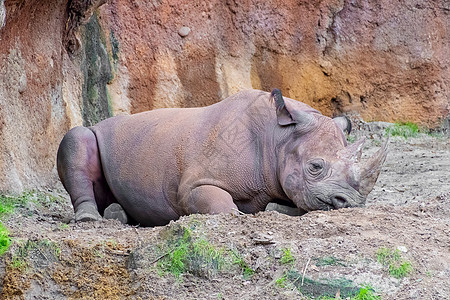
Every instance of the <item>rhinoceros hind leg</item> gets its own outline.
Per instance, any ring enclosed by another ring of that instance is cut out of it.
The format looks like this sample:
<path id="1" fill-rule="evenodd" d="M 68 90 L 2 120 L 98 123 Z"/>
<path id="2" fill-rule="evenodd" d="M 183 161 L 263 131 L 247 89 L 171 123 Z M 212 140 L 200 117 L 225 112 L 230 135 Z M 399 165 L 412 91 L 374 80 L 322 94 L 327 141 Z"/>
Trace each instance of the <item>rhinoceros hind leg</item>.
<path id="1" fill-rule="evenodd" d="M 97 140 L 93 132 L 89 129 L 85 127 L 75 127 L 66 134 L 60 144 L 57 155 L 57 168 L 59 176 L 65 188 L 70 196 L 75 213 L 75 221 L 93 221 L 102 219 L 101 215 L 106 207 L 113 202 L 117 202 L 111 192 L 107 184 L 103 173 L 97 144 Z"/>
<path id="2" fill-rule="evenodd" d="M 209 185 L 204 185 L 196 188 L 191 191 L 188 198 L 189 202 L 187 206 L 189 209 L 189 213 L 219 214 L 220 213 L 235 213 L 239 211 L 233 200 L 230 194 L 226 191 L 222 189 L 215 186 Z"/>

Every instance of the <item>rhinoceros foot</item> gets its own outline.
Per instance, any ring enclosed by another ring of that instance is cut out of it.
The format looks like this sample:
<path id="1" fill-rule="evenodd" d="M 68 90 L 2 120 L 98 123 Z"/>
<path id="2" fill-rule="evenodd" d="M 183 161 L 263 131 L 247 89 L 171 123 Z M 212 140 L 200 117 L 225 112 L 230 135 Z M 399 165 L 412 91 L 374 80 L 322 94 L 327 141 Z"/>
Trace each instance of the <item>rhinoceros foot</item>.
<path id="1" fill-rule="evenodd" d="M 98 221 L 102 220 L 102 218 L 98 211 L 96 206 L 93 204 L 88 202 L 84 202 L 79 205 L 78 206 L 75 213 L 75 221 L 78 222 L 94 221 Z"/>
<path id="2" fill-rule="evenodd" d="M 116 203 L 113 203 L 106 208 L 104 212 L 104 218 L 107 219 L 114 219 L 118 220 L 123 224 L 127 224 L 128 222 L 128 217 L 126 213 L 120 204 Z"/>

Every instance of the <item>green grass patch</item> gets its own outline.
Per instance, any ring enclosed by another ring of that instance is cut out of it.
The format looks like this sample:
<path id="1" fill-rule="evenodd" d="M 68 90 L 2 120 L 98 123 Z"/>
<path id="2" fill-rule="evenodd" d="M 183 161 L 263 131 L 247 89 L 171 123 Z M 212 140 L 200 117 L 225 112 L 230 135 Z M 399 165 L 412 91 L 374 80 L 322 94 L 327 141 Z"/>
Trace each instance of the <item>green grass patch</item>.
<path id="1" fill-rule="evenodd" d="M 50 193 L 46 193 L 39 192 L 34 194 L 33 193 L 33 197 L 35 202 L 47 207 L 49 207 L 54 204 L 57 204 L 62 203 L 66 201 L 64 197 L 62 196 L 57 196 L 55 195 Z"/>
<path id="2" fill-rule="evenodd" d="M 417 124 L 410 122 L 399 122 L 401 123 L 396 123 L 392 126 L 386 128 L 386 134 L 393 136 L 400 136 L 405 138 L 406 139 L 411 137 L 415 137 L 417 136 L 419 132 L 419 128 Z"/>
<path id="3" fill-rule="evenodd" d="M 315 299 L 333 299 L 338 291 L 343 299 L 348 298 L 354 297 L 359 294 L 361 288 L 357 286 L 350 280 L 343 278 L 331 279 L 323 278 L 316 280 L 306 277 L 305 277 L 297 271 L 292 269 L 287 272 L 287 277 L 292 284 L 304 295 L 311 297 Z"/>
<path id="4" fill-rule="evenodd" d="M 233 263 L 241 268 L 244 279 L 247 279 L 251 277 L 255 272 L 246 262 L 242 256 L 235 250 L 230 250 L 231 255 L 232 253 L 233 259 Z"/>
<path id="5" fill-rule="evenodd" d="M 16 207 L 25 203 L 25 198 L 21 197 L 12 196 L 6 195 L 0 195 L 0 218 L 5 216 L 13 212 Z"/>
<path id="6" fill-rule="evenodd" d="M 400 251 L 397 249 L 393 250 L 386 247 L 381 247 L 383 248 L 378 249 L 377 254 L 376 252 L 377 261 L 388 269 L 389 274 L 393 277 L 399 279 L 408 276 L 413 270 L 412 264 L 408 261 L 401 257 Z"/>
<path id="7" fill-rule="evenodd" d="M 444 140 L 448 139 L 448 135 L 443 132 L 439 132 L 428 130 L 428 132 L 426 132 L 429 136 L 440 140 Z"/>
<path id="8" fill-rule="evenodd" d="M 325 257 L 316 258 L 312 259 L 315 261 L 316 266 L 337 266 L 335 265 L 345 266 L 342 259 L 337 258 L 332 256 L 327 256 Z"/>
<path id="9" fill-rule="evenodd" d="M 291 249 L 289 248 L 282 248 L 281 250 L 283 253 L 281 257 L 280 262 L 283 264 L 293 264 L 295 261 L 295 259 L 291 252 Z"/>
<path id="10" fill-rule="evenodd" d="M 188 228 L 180 225 L 175 225 L 160 233 L 165 242 L 155 246 L 155 251 L 158 255 L 155 260 L 157 269 L 160 275 L 171 274 L 180 279 L 181 275 L 187 273 L 200 277 L 209 277 L 213 274 L 219 272 L 238 268 L 242 274 L 244 279 L 251 277 L 255 272 L 247 263 L 240 253 L 235 249 L 229 249 L 219 248 L 214 246 L 206 239 L 195 235 L 194 230 L 201 225 L 194 222 Z"/>
<path id="11" fill-rule="evenodd" d="M 351 300 L 381 300 L 381 296 L 376 293 L 370 285 L 362 286 L 359 292 L 355 297 L 351 298 Z"/>
<path id="12" fill-rule="evenodd" d="M 169 252 L 168 257 L 158 262 L 158 267 L 163 273 L 168 272 L 174 274 L 177 278 L 183 273 L 187 271 L 186 263 L 188 255 L 189 249 L 189 243 L 180 243 L 176 248 Z"/>
<path id="13" fill-rule="evenodd" d="M 32 216 L 34 209 L 29 209 L 31 203 L 39 207 L 45 207 L 51 209 L 54 205 L 58 203 L 62 203 L 67 200 L 61 196 L 56 196 L 51 193 L 35 191 L 29 191 L 18 195 L 0 195 L 0 219 L 6 217 L 11 214 L 15 212 L 17 209 L 22 208 L 21 213 L 25 216 Z"/>
<path id="14" fill-rule="evenodd" d="M 28 203 L 32 201 L 36 203 L 38 203 L 37 196 L 35 193 L 31 192 L 25 192 L 20 195 L 0 195 L 0 218 L 2 218 L 12 213 L 18 208 L 22 207 L 26 207 Z"/>
<path id="15" fill-rule="evenodd" d="M 19 242 L 19 246 L 13 254 L 10 263 L 13 268 L 18 269 L 22 271 L 27 270 L 31 266 L 29 258 L 32 257 L 33 261 L 32 266 L 39 268 L 45 267 L 51 263 L 58 261 L 61 253 L 61 249 L 57 243 L 45 239 L 37 241 L 28 240 Z"/>
<path id="16" fill-rule="evenodd" d="M 406 261 L 402 261 L 401 263 L 395 264 L 395 263 L 389 265 L 389 272 L 392 277 L 399 279 L 407 276 L 412 272 L 413 268 L 410 262 Z"/>
<path id="17" fill-rule="evenodd" d="M 362 287 L 361 287 L 358 293 L 351 297 L 348 297 L 344 299 L 352 300 L 381 300 L 381 296 L 376 293 L 371 286 L 367 285 Z M 322 300 L 339 300 L 344 298 L 340 298 L 342 297 L 337 298 L 328 296 L 322 296 L 315 299 Z"/>
<path id="18" fill-rule="evenodd" d="M 307 277 L 303 277 L 297 270 L 292 269 L 285 273 L 282 277 L 278 278 L 275 283 L 277 287 L 284 288 L 290 288 L 295 287 L 305 296 L 309 299 L 328 300 L 335 299 L 336 295 L 341 295 L 336 299 L 358 300 L 381 300 L 381 296 L 376 293 L 373 288 L 369 285 L 358 286 L 354 284 L 354 282 L 345 278 L 328 279 L 324 278 L 316 280 Z"/>
<path id="19" fill-rule="evenodd" d="M 211 272 L 221 270 L 225 262 L 224 257 L 224 250 L 217 249 L 206 240 L 201 238 L 193 238 L 191 231 L 187 228 L 181 227 L 175 230 L 175 238 L 171 239 L 168 247 L 163 247 L 166 252 L 158 262 L 157 267 L 161 273 L 170 273 L 174 275 L 178 278 L 184 273 L 190 273 L 202 277 L 207 277 Z"/>
<path id="20" fill-rule="evenodd" d="M 58 226 L 58 230 L 62 231 L 67 230 L 71 227 L 67 224 L 65 223 L 60 223 Z"/>
<path id="21" fill-rule="evenodd" d="M 20 196 L 0 195 L 0 219 L 3 219 L 10 214 L 13 213 L 16 207 L 25 205 L 28 201 L 28 194 L 24 194 Z M 0 225 L 0 256 L 7 252 L 11 244 L 11 240 L 9 236 L 9 232 L 1 222 Z"/>
<path id="22" fill-rule="evenodd" d="M 288 286 L 289 282 L 285 273 L 282 277 L 278 278 L 275 282 L 276 286 L 277 286 L 281 288 L 286 288 Z"/>
<path id="23" fill-rule="evenodd" d="M 4 226 L 1 222 L 0 224 L 0 255 L 3 255 L 9 248 L 11 244 L 11 241 L 9 236 L 9 232 Z"/>

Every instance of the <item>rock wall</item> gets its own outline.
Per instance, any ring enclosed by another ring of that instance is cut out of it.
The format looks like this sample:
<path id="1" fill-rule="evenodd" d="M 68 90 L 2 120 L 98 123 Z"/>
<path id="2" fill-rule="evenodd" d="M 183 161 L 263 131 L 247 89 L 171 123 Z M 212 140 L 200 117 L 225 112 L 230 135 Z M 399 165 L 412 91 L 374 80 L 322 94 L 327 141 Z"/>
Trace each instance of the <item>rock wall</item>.
<path id="1" fill-rule="evenodd" d="M 148 3 L 141 1 L 111 1 L 100 9 L 119 42 L 119 65 L 126 66 L 121 73 L 126 75 L 128 85 L 126 89 L 131 103 L 130 111 L 135 112 L 165 106 L 192 106 L 212 103 L 244 88 L 260 88 L 266 90 L 279 86 L 286 95 L 313 105 L 326 114 L 351 113 L 360 115 L 364 120 L 403 121 L 407 120 L 437 127 L 448 114 L 450 78 L 448 67 L 450 60 L 450 5 L 448 1 L 346 1 L 338 0 L 316 1 L 227 1 L 174 1 L 170 2 L 155 1 Z M 187 37 L 181 37 L 177 32 L 183 25 L 192 29 Z"/>
<path id="2" fill-rule="evenodd" d="M 271 89 L 277 87 L 287 96 L 306 102 L 328 115 L 345 114 L 358 116 L 367 121 L 411 121 L 436 128 L 448 121 L 450 94 L 450 1 L 402 0 L 398 1 L 376 0 L 271 1 L 251 0 L 172 1 L 114 0 L 0 0 L 0 191 L 18 191 L 35 187 L 52 186 L 57 182 L 55 167 L 56 150 L 64 132 L 77 125 L 90 125 L 113 115 L 171 106 L 186 107 L 212 104 L 244 88 Z"/>
<path id="3" fill-rule="evenodd" d="M 0 30 L 0 191 L 18 191 L 47 183 L 54 168 L 55 163 L 54 159 L 58 144 L 64 131 L 68 129 L 70 124 L 65 107 L 67 97 L 63 97 L 64 91 L 63 60 L 61 38 L 64 25 L 64 1 L 36 1 L 6 1 L 6 13 L 5 24 Z"/>

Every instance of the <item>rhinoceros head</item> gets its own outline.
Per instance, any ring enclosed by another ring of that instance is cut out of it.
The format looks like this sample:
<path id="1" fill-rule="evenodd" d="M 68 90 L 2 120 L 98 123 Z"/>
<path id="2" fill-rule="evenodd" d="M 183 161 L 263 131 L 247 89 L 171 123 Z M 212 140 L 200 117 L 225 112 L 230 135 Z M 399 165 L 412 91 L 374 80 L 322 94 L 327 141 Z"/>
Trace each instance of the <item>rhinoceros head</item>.
<path id="1" fill-rule="evenodd" d="M 346 207 L 363 206 L 378 177 L 387 153 L 387 142 L 366 162 L 360 162 L 364 141 L 364 137 L 351 145 L 347 145 L 343 130 L 350 130 L 349 121 L 345 119 L 332 119 L 322 115 L 313 110 L 307 111 L 291 101 L 285 102 L 279 90 L 273 90 L 272 95 L 276 105 L 278 125 L 289 130 L 290 134 L 285 140 L 284 147 L 278 148 L 284 153 L 279 153 L 279 179 L 283 190 L 296 206 L 306 211 L 319 210 L 326 210 Z"/>

